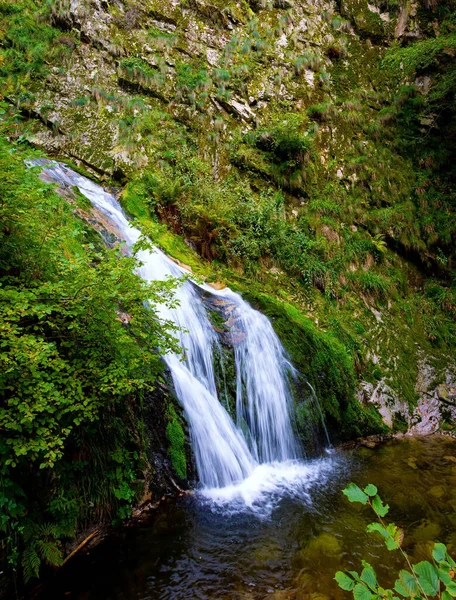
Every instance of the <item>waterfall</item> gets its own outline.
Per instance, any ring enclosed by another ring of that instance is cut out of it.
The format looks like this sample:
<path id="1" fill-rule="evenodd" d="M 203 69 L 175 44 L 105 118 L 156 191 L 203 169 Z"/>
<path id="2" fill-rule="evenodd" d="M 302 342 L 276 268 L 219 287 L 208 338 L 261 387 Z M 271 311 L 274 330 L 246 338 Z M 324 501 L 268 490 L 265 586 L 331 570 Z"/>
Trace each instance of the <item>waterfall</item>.
<path id="1" fill-rule="evenodd" d="M 188 423 L 200 482 L 206 488 L 222 488 L 239 484 L 267 463 L 287 461 L 298 457 L 298 447 L 291 424 L 291 395 L 287 379 L 292 369 L 283 348 L 268 319 L 245 302 L 240 295 L 227 288 L 218 292 L 207 285 L 193 282 L 187 278 L 175 291 L 179 306 L 171 308 L 162 304 L 158 309 L 160 316 L 174 322 L 179 328 L 177 335 L 185 356 L 184 360 L 174 353 L 163 356 L 171 372 L 177 396 L 182 405 Z M 210 322 L 201 297 L 202 293 L 209 294 L 221 303 L 230 306 L 230 315 L 227 324 L 236 340 L 234 347 L 236 374 L 236 423 L 219 401 L 214 371 L 214 350 L 220 342 Z M 130 250 L 140 237 L 140 231 L 130 224 L 115 197 L 96 184 L 63 165 L 54 161 L 36 160 L 29 164 L 42 166 L 45 179 L 66 187 L 77 187 L 92 203 L 95 208 L 113 223 Z M 178 277 L 187 273 L 157 248 L 139 251 L 137 256 L 141 264 L 137 273 L 147 281 Z"/>

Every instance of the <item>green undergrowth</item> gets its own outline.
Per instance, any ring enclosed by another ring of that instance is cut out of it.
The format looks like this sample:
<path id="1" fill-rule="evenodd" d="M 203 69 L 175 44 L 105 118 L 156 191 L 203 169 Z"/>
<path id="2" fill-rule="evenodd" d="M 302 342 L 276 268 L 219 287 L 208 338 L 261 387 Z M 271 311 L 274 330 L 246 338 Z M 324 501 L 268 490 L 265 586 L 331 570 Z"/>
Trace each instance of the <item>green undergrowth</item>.
<path id="1" fill-rule="evenodd" d="M 147 466 L 142 419 L 142 391 L 152 390 L 163 367 L 159 354 L 175 348 L 170 325 L 159 320 L 154 304 L 170 299 L 171 284 L 147 284 L 134 273 L 138 263 L 134 257 L 125 257 L 119 249 L 108 250 L 87 224 L 77 217 L 72 206 L 39 178 L 36 170 L 27 169 L 23 161 L 35 154 L 5 140 L 16 125 L 7 119 L 0 122 L 0 197 L 0 293 L 1 297 L 0 456 L 0 537 L 9 576 L 38 577 L 41 565 L 61 565 L 67 544 L 86 528 L 125 519 L 145 491 Z"/>
<path id="2" fill-rule="evenodd" d="M 168 453 L 175 471 L 181 479 L 186 479 L 187 475 L 187 469 L 185 449 L 185 435 L 181 420 L 181 419 L 176 412 L 172 404 L 169 404 L 168 409 L 168 422 L 166 428 L 166 433 L 169 443 Z"/>

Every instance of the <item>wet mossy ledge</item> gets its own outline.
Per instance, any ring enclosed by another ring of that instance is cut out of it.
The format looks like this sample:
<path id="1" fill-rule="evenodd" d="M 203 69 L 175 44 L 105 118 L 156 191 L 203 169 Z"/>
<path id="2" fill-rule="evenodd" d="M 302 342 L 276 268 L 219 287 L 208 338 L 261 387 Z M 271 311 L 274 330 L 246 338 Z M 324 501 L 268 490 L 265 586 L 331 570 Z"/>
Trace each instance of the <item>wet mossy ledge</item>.
<path id="1" fill-rule="evenodd" d="M 306 418 L 311 419 L 319 432 L 320 437 L 324 439 L 320 412 L 312 408 L 304 408 L 312 397 L 307 387 L 311 385 L 316 394 L 331 441 L 335 443 L 350 439 L 388 431 L 374 407 L 367 408 L 361 405 L 355 395 L 357 384 L 354 357 L 334 335 L 318 330 L 312 320 L 305 316 L 289 303 L 280 301 L 261 293 L 238 287 L 244 298 L 269 318 L 276 332 L 288 353 L 291 361 L 297 372 L 296 382 L 302 381 L 294 384 L 295 394 L 296 421 L 298 430 L 305 443 L 308 434 L 307 429 L 311 423 L 306 423 Z"/>

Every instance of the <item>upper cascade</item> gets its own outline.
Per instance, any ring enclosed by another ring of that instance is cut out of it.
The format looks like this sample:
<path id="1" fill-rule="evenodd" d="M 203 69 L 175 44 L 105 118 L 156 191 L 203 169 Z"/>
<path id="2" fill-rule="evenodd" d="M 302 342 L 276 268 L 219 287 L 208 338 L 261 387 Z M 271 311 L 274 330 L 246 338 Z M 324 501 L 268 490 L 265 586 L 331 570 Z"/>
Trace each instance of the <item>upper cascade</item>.
<path id="1" fill-rule="evenodd" d="M 200 481 L 204 488 L 221 488 L 239 483 L 250 476 L 259 464 L 287 461 L 299 457 L 299 447 L 293 431 L 290 415 L 292 399 L 288 380 L 293 371 L 283 348 L 268 319 L 245 302 L 240 295 L 227 288 L 217 291 L 207 285 L 186 278 L 175 292 L 178 305 L 173 307 L 161 305 L 158 309 L 160 315 L 178 326 L 178 341 L 184 352 L 184 360 L 174 353 L 163 356 L 171 372 L 176 393 L 187 418 Z M 236 373 L 236 423 L 219 400 L 214 370 L 214 353 L 220 341 L 209 320 L 204 303 L 200 297 L 203 292 L 230 306 L 230 323 L 232 329 L 242 333 L 234 346 Z M 59 162 L 36 159 L 29 164 L 43 166 L 46 177 L 64 187 L 77 187 L 92 203 L 95 208 L 113 223 L 130 251 L 141 235 L 140 231 L 131 225 L 114 195 Z M 140 263 L 138 274 L 147 281 L 181 277 L 189 274 L 157 248 L 137 252 Z"/>

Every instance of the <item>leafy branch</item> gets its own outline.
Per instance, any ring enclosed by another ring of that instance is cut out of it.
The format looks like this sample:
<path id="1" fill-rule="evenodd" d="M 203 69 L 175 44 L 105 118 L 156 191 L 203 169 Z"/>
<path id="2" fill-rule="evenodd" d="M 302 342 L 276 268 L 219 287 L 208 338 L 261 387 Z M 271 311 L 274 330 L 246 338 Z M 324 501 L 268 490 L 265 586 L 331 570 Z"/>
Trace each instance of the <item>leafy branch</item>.
<path id="1" fill-rule="evenodd" d="M 367 531 L 378 533 L 384 540 L 386 546 L 389 551 L 399 550 L 407 563 L 408 570 L 401 570 L 393 589 L 385 589 L 379 585 L 374 568 L 367 561 L 361 561 L 364 567 L 360 575 L 355 571 L 337 572 L 334 579 L 343 590 L 352 591 L 355 600 L 377 600 L 381 598 L 388 600 L 400 600 L 400 597 L 407 598 L 422 599 L 437 598 L 441 600 L 450 600 L 456 596 L 456 583 L 454 579 L 456 571 L 456 562 L 450 557 L 444 544 L 436 542 L 432 554 L 433 562 L 425 561 L 413 565 L 402 546 L 404 535 L 404 531 L 393 523 L 388 524 L 383 520 L 389 510 L 389 506 L 383 502 L 377 492 L 376 486 L 372 484 L 367 485 L 363 492 L 356 484 L 350 483 L 343 491 L 349 501 L 370 506 L 377 516 L 377 522 L 372 523 L 367 526 Z"/>

